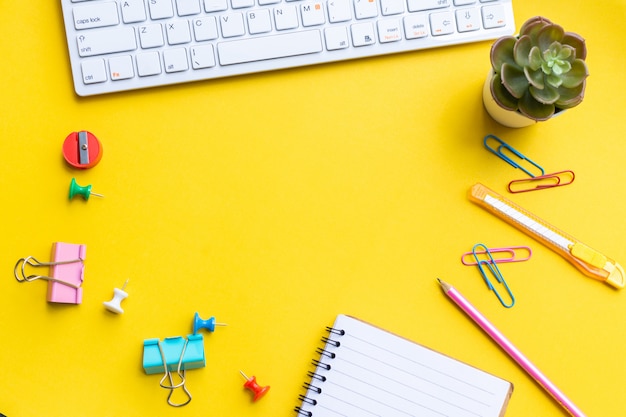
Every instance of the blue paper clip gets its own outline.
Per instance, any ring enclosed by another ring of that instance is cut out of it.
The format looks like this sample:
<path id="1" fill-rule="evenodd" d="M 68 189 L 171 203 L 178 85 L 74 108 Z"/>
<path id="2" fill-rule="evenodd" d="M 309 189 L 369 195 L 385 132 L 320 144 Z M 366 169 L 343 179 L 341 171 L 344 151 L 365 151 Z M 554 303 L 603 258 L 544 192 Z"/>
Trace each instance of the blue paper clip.
<path id="1" fill-rule="evenodd" d="M 515 303 L 515 299 L 509 287 L 501 273 L 489 249 L 483 244 L 478 243 L 474 246 L 472 250 L 476 263 L 483 278 L 488 286 L 489 290 L 493 291 L 500 302 L 505 308 L 509 308 L 513 307 Z M 497 282 L 503 285 L 509 296 L 511 301 L 507 304 L 501 296 L 497 289 L 496 289 L 487 275 L 484 268 L 486 266 L 495 278 Z M 487 255 L 488 259 L 479 259 L 478 254 Z M 481 248 L 481 250 L 477 252 L 477 248 Z"/>
<path id="2" fill-rule="evenodd" d="M 525 172 L 529 176 L 534 178 L 536 176 L 527 169 L 512 159 L 503 152 L 503 148 L 509 151 L 521 161 L 527 161 L 539 170 L 541 176 L 545 175 L 544 169 L 539 165 L 494 135 L 490 134 L 484 137 L 484 146 L 491 152 L 505 161 L 515 168 L 518 168 Z M 488 142 L 490 139 L 499 143 L 499 146 L 496 148 L 489 146 Z"/>

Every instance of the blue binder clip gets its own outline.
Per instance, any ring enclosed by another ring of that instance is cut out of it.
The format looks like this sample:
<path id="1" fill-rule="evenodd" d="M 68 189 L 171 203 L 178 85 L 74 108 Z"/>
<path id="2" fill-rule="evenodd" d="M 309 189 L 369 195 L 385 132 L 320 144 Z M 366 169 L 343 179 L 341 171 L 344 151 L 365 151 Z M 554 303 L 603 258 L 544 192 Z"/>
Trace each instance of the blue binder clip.
<path id="1" fill-rule="evenodd" d="M 167 400 L 168 404 L 175 407 L 181 407 L 187 404 L 191 401 L 192 397 L 186 386 L 186 379 L 185 374 L 187 369 L 196 369 L 206 366 L 203 338 L 202 334 L 196 334 L 192 335 L 188 335 L 186 339 L 180 336 L 165 338 L 162 342 L 158 339 L 148 339 L 144 340 L 143 367 L 147 375 L 162 372 L 165 372 L 160 382 L 160 386 L 170 391 Z M 172 396 L 177 388 L 182 388 L 182 389 L 187 398 L 184 402 L 177 403 L 172 401 Z M 175 371 L 180 382 L 175 385 L 173 373 Z M 169 383 L 165 382 L 169 379 Z"/>
<path id="2" fill-rule="evenodd" d="M 163 357 L 169 371 L 176 371 L 179 363 L 181 364 L 181 370 L 185 370 L 201 368 L 206 366 L 203 338 L 202 334 L 188 335 L 186 339 L 181 336 L 173 337 L 168 337 L 161 341 L 158 339 L 147 339 L 144 341 L 143 362 L 143 368 L 147 374 L 154 374 L 164 372 Z"/>

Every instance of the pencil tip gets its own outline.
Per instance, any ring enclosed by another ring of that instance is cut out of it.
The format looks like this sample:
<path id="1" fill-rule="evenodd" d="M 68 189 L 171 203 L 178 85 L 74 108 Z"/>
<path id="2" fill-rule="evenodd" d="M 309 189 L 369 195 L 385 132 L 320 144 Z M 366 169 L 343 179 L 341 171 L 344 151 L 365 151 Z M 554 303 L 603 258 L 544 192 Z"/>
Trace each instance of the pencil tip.
<path id="1" fill-rule="evenodd" d="M 440 285 L 444 291 L 445 292 L 446 292 L 451 289 L 451 285 L 445 282 L 439 278 L 437 278 L 437 280 Z"/>

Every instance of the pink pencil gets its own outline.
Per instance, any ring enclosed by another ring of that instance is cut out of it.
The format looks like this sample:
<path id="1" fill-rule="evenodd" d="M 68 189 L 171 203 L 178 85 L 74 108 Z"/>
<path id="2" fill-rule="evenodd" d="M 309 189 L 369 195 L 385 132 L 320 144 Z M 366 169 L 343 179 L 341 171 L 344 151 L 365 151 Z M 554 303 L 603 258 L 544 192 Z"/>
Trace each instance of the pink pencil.
<path id="1" fill-rule="evenodd" d="M 496 328 L 463 296 L 455 289 L 455 288 L 438 278 L 438 280 L 445 294 L 452 300 L 504 350 L 532 377 L 559 403 L 574 417 L 585 417 L 584 413 L 570 400 L 533 364 Z"/>

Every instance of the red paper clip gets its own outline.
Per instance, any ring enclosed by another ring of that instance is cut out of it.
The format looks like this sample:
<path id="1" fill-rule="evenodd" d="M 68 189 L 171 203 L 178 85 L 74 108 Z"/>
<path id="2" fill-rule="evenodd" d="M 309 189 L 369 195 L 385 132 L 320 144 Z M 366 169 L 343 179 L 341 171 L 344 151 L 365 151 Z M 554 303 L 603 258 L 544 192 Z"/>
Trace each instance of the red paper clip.
<path id="1" fill-rule="evenodd" d="M 530 247 L 526 246 L 509 246 L 511 247 L 493 248 L 488 248 L 491 254 L 495 263 L 503 263 L 527 261 L 532 256 L 532 251 Z M 461 260 L 462 264 L 468 266 L 474 266 L 478 264 L 475 259 L 474 253 L 477 255 L 486 255 L 487 251 L 477 251 L 475 252 L 467 252 L 462 255 Z M 484 260 L 491 264 L 491 258 L 487 259 Z M 465 260 L 467 256 L 471 257 L 470 261 Z M 506 255 L 503 258 L 502 254 Z"/>
<path id="2" fill-rule="evenodd" d="M 516 180 L 511 181 L 508 185 L 509 192 L 514 193 L 519 193 L 545 189 L 563 186 L 571 184 L 575 178 L 574 172 L 570 170 L 565 170 L 557 172 L 534 177 L 532 178 Z M 522 188 L 517 188 L 517 186 L 524 187 Z"/>

